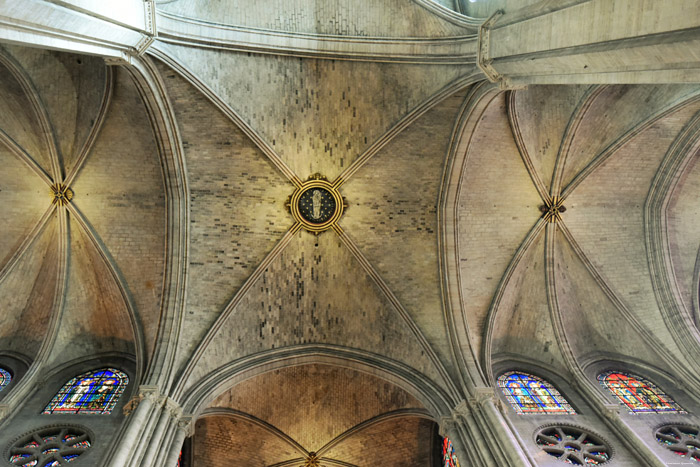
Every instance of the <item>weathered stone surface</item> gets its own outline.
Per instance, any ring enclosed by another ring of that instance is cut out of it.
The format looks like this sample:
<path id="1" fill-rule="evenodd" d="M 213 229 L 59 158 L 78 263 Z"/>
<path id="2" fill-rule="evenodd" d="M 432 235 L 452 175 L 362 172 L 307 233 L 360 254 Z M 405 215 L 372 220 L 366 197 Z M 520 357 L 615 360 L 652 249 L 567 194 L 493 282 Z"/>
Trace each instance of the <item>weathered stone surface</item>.
<path id="1" fill-rule="evenodd" d="M 136 336 L 130 315 L 123 297 L 107 265 L 87 235 L 75 221 L 70 220 L 70 245 L 67 287 L 55 344 L 48 363 L 49 367 L 103 353 L 115 352 L 134 355 L 136 351 Z"/>
<path id="2" fill-rule="evenodd" d="M 480 354 L 488 311 L 501 279 L 513 256 L 540 215 L 538 208 L 542 203 L 515 144 L 508 122 L 504 93 L 495 98 L 481 117 L 468 148 L 466 166 L 462 175 L 462 186 L 457 205 L 458 253 L 464 314 L 470 329 L 475 349 Z"/>
<path id="3" fill-rule="evenodd" d="M 354 370 L 327 365 L 302 365 L 269 372 L 242 382 L 220 396 L 212 403 L 211 407 L 229 408 L 252 415 L 276 427 L 310 451 L 317 451 L 325 445 L 354 426 L 384 413 L 402 409 L 422 409 L 420 402 L 400 388 L 376 377 Z"/>
<path id="4" fill-rule="evenodd" d="M 382 355 L 410 366 L 439 383 L 441 378 L 430 358 L 408 326 L 333 231 L 316 237 L 306 232 L 299 232 L 257 280 L 236 306 L 227 320 L 210 342 L 188 381 L 188 387 L 199 381 L 206 375 L 227 362 L 231 362 L 251 354 L 294 345 L 320 343 L 359 349 Z"/>
<path id="5" fill-rule="evenodd" d="M 192 351 L 239 288 L 294 222 L 284 207 L 284 202 L 294 189 L 247 136 L 181 77 L 165 66 L 161 66 L 183 139 L 190 189 L 190 236 L 189 267 L 190 273 L 186 321 L 180 340 L 178 361 L 182 362 L 191 356 Z"/>
<path id="6" fill-rule="evenodd" d="M 158 6 L 164 11 L 179 15 L 223 24 L 289 32 L 350 36 L 381 37 L 440 37 L 466 35 L 465 29 L 438 16 L 410 0 L 384 0 L 380 2 L 369 2 L 362 0 L 328 0 L 320 1 L 298 0 L 274 0 L 261 3 L 254 0 L 239 0 L 235 2 L 224 0 L 216 0 L 205 2 L 194 0 L 179 0 Z M 451 7 L 452 0 L 440 0 L 438 3 Z M 275 15 L 270 15 L 270 11 L 275 11 Z"/>
<path id="7" fill-rule="evenodd" d="M 266 141 L 300 179 L 318 172 L 333 180 L 372 144 L 414 108 L 454 80 L 471 72 L 472 68 L 448 65 L 417 65 L 306 59 L 280 56 L 252 54 L 170 45 L 163 46 L 208 86 Z"/>
<path id="8" fill-rule="evenodd" d="M 113 99 L 97 140 L 73 186 L 76 195 L 73 202 L 84 214 L 113 258 L 133 297 L 136 311 L 144 331 L 148 355 L 152 352 L 161 317 L 161 302 L 165 263 L 166 229 L 165 196 L 162 169 L 152 129 L 142 102 L 130 77 L 123 70 L 118 70 Z M 130 137 L 124 138 L 125 131 Z"/>
<path id="9" fill-rule="evenodd" d="M 54 216 L 13 269 L 0 284 L 0 350 L 15 352 L 33 358 L 38 351 L 44 338 L 49 330 L 48 326 L 50 317 L 54 310 L 53 306 L 56 293 L 58 262 L 58 252 L 57 221 Z"/>

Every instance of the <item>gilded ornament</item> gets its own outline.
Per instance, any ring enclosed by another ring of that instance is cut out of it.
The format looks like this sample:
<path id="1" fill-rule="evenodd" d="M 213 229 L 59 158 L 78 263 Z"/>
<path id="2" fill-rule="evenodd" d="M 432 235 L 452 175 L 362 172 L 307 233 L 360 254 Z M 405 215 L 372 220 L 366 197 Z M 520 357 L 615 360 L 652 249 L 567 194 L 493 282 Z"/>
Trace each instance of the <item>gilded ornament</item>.
<path id="1" fill-rule="evenodd" d="M 342 215 L 347 204 L 337 189 L 342 180 L 338 179 L 333 184 L 320 174 L 316 173 L 310 176 L 307 181 L 302 183 L 288 199 L 286 205 L 295 219 L 304 229 L 315 234 L 319 234 L 334 227 Z"/>
<path id="2" fill-rule="evenodd" d="M 320 460 L 315 452 L 311 452 L 305 462 L 303 466 L 304 467 L 322 467 L 320 463 Z"/>
<path id="3" fill-rule="evenodd" d="M 74 193 L 70 188 L 60 183 L 56 183 L 51 185 L 52 197 L 53 195 L 52 203 L 59 206 L 63 206 L 67 204 L 73 199 Z"/>
<path id="4" fill-rule="evenodd" d="M 540 211 L 543 213 L 542 218 L 546 221 L 552 223 L 562 221 L 561 214 L 567 210 L 563 205 L 563 198 L 556 196 L 546 200 L 545 205 L 540 206 Z"/>

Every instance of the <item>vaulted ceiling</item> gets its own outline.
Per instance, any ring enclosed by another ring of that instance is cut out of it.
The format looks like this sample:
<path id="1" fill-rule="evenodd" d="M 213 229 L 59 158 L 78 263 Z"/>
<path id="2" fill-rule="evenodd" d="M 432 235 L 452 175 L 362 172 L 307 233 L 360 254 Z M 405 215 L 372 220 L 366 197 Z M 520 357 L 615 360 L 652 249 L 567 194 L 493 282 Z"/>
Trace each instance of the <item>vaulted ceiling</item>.
<path id="1" fill-rule="evenodd" d="M 542 365 L 565 375 L 600 359 L 629 359 L 664 369 L 687 383 L 698 380 L 698 252 L 700 245 L 698 86 L 537 86 L 504 93 L 487 84 L 469 61 L 333 60 L 323 57 L 262 54 L 225 49 L 185 34 L 208 24 L 302 34 L 402 39 L 472 37 L 476 30 L 426 1 L 393 0 L 366 9 L 366 2 L 340 2 L 328 11 L 307 8 L 303 2 L 278 2 L 278 15 L 252 1 L 243 9 L 225 3 L 179 0 L 158 6 L 171 27 L 155 45 L 141 67 L 107 66 L 98 58 L 4 45 L 0 53 L 0 238 L 0 349 L 51 368 L 94 355 L 121 356 L 136 361 L 137 382 L 160 376 L 172 397 L 199 416 L 194 456 L 204 462 L 222 440 L 264 465 L 288 465 L 315 451 L 337 465 L 368 465 L 381 448 L 375 440 L 389 436 L 403 457 L 385 465 L 428 465 L 434 450 L 432 444 L 415 441 L 435 438 L 435 417 L 458 404 L 473 386 L 491 386 L 495 364 L 506 362 Z M 336 229 L 317 236 L 296 229 L 285 204 L 298 182 L 315 173 L 337 181 L 349 206 Z M 545 222 L 540 207 L 559 196 L 565 209 L 559 222 Z M 51 185 L 69 185 L 75 196 L 65 206 L 53 203 Z M 378 24 L 374 18 L 401 11 L 401 21 Z M 487 16 L 484 5 L 472 4 L 474 16 Z"/>

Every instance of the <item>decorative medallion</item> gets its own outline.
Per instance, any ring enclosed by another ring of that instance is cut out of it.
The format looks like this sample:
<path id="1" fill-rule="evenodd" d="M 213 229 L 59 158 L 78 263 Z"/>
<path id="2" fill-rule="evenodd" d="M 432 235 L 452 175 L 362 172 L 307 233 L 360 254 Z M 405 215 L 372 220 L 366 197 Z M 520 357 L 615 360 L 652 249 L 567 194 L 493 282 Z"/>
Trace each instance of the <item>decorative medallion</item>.
<path id="1" fill-rule="evenodd" d="M 563 205 L 563 199 L 556 196 L 546 201 L 545 205 L 540 206 L 540 211 L 543 213 L 542 218 L 546 221 L 551 223 L 562 221 L 561 214 L 567 210 Z"/>
<path id="2" fill-rule="evenodd" d="M 331 228 L 337 223 L 347 205 L 337 189 L 338 183 L 333 184 L 320 174 L 314 174 L 291 195 L 286 204 L 295 220 L 304 228 L 314 234 L 318 234 Z"/>
<path id="3" fill-rule="evenodd" d="M 92 445 L 90 437 L 86 430 L 75 426 L 54 426 L 43 428 L 24 435 L 15 441 L 10 447 L 6 457 L 10 464 L 25 467 L 63 465 L 76 459 L 90 449 Z"/>
<path id="4" fill-rule="evenodd" d="M 67 204 L 73 199 L 74 193 L 71 189 L 64 185 L 59 183 L 56 183 L 51 186 L 51 189 L 53 198 L 52 203 L 59 206 L 63 206 Z"/>

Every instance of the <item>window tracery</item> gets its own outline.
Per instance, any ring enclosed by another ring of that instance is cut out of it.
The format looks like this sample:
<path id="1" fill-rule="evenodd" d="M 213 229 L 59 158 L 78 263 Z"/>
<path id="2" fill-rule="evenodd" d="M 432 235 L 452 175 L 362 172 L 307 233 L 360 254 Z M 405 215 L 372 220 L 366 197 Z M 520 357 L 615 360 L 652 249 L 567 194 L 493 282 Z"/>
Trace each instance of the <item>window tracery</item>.
<path id="1" fill-rule="evenodd" d="M 657 429 L 655 433 L 656 440 L 669 450 L 680 457 L 689 459 L 700 462 L 700 428 L 690 426 L 673 424 L 663 426 Z"/>
<path id="2" fill-rule="evenodd" d="M 511 371 L 500 376 L 497 382 L 508 401 L 518 414 L 577 414 L 565 398 L 549 383 L 535 376 L 526 373 Z"/>
<path id="3" fill-rule="evenodd" d="M 686 413 L 678 404 L 655 385 L 649 381 L 639 376 L 623 372 L 613 371 L 607 371 L 598 375 L 599 382 L 605 387 L 617 398 L 619 402 L 626 406 L 631 413 L 666 413 L 670 412 L 681 413 Z"/>
<path id="4" fill-rule="evenodd" d="M 56 467 L 75 460 L 92 447 L 89 435 L 84 430 L 77 427 L 48 427 L 23 436 L 10 446 L 8 461 L 13 465 L 25 467 Z"/>
<path id="5" fill-rule="evenodd" d="M 95 414 L 106 415 L 110 414 L 128 384 L 128 377 L 125 373 L 113 368 L 105 368 L 82 374 L 70 380 L 61 388 L 44 410 L 44 414 L 66 413 L 75 414 Z"/>
<path id="6" fill-rule="evenodd" d="M 549 455 L 567 463 L 575 465 L 598 465 L 606 463 L 612 456 L 612 450 L 609 445 L 598 436 L 578 427 L 566 426 L 551 426 L 542 429 L 537 433 L 535 439 L 538 446 Z"/>

